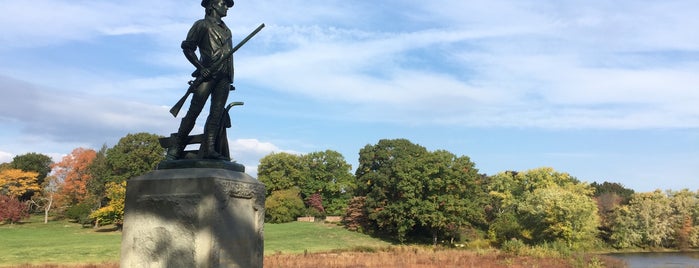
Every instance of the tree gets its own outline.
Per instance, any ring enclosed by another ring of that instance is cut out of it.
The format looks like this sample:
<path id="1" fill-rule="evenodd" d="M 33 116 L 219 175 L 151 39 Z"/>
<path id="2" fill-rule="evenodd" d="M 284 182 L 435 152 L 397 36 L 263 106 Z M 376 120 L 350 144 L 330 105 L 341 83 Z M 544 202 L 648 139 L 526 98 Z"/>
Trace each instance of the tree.
<path id="1" fill-rule="evenodd" d="M 100 150 L 96 152 L 96 155 L 92 162 L 88 167 L 88 172 L 92 178 L 87 184 L 87 190 L 89 194 L 95 198 L 98 202 L 101 207 L 107 205 L 108 201 L 106 190 L 106 186 L 109 182 L 109 178 L 111 177 L 111 170 L 107 161 L 107 155 L 106 155 L 108 148 L 106 145 L 103 145 Z"/>
<path id="2" fill-rule="evenodd" d="M 439 150 L 428 154 L 425 164 L 425 170 L 427 177 L 422 194 L 421 211 L 418 215 L 418 221 L 420 226 L 432 234 L 433 244 L 436 244 L 439 237 L 447 237 L 454 238 L 461 227 L 485 226 L 485 216 L 483 208 L 486 204 L 487 197 L 482 186 L 481 178 L 473 162 L 466 156 L 459 157 L 447 151 Z"/>
<path id="3" fill-rule="evenodd" d="M 19 169 L 23 171 L 27 171 L 37 172 L 37 184 L 42 186 L 47 175 L 51 170 L 51 166 L 53 162 L 49 156 L 43 154 L 31 152 L 23 155 L 19 155 L 14 157 L 11 163 L 12 168 Z M 22 200 L 29 200 L 34 193 L 33 191 L 29 191 L 20 198 Z"/>
<path id="4" fill-rule="evenodd" d="M 281 223 L 290 222 L 296 219 L 297 217 L 302 215 L 305 207 L 303 201 L 300 196 L 300 190 L 293 188 L 295 189 L 290 189 L 274 191 L 265 201 L 265 220 L 270 223 Z"/>
<path id="5" fill-rule="evenodd" d="M 96 152 L 92 149 L 76 148 L 68 155 L 64 156 L 60 162 L 56 163 L 52 166 L 54 174 L 58 179 L 60 186 L 59 192 L 62 200 L 61 201 L 64 206 L 71 206 L 77 204 L 88 198 L 87 193 L 87 184 L 92 178 L 88 168 L 96 156 Z"/>
<path id="6" fill-rule="evenodd" d="M 395 238 L 402 242 L 410 238 L 419 238 L 421 232 L 426 231 L 434 243 L 438 237 L 454 236 L 454 231 L 464 227 L 484 223 L 484 216 L 482 208 L 486 199 L 480 184 L 480 176 L 471 161 L 466 156 L 458 157 L 446 151 L 429 152 L 424 147 L 412 143 L 404 138 L 393 140 L 381 140 L 375 145 L 368 145 L 360 150 L 359 165 L 356 172 L 357 186 L 356 196 L 365 197 L 365 207 L 370 223 L 369 225 L 373 232 Z"/>
<path id="7" fill-rule="evenodd" d="M 43 154 L 31 152 L 26 154 L 15 156 L 12 161 L 11 164 L 13 168 L 22 170 L 23 171 L 30 171 L 37 172 L 37 183 L 42 184 L 50 171 L 51 171 L 51 166 L 53 163 L 52 159 L 48 156 Z"/>
<path id="8" fill-rule="evenodd" d="M 302 165 L 301 156 L 284 152 L 280 153 L 272 153 L 262 158 L 258 167 L 258 179 L 265 184 L 268 198 L 273 192 L 290 189 L 294 187 L 299 187 L 300 183 L 308 173 L 307 169 Z"/>
<path id="9" fill-rule="evenodd" d="M 619 248 L 634 247 L 664 247 L 670 244 L 674 236 L 675 228 L 675 223 L 670 199 L 661 190 L 657 190 L 649 193 L 639 193 L 633 194 L 627 206 L 623 206 L 616 210 L 612 226 L 612 233 L 611 237 L 614 246 Z"/>
<path id="10" fill-rule="evenodd" d="M 356 186 L 354 177 L 351 173 L 351 165 L 347 163 L 342 155 L 338 152 L 331 150 L 318 152 L 313 152 L 302 156 L 302 169 L 307 171 L 308 175 L 303 176 L 298 186 L 301 190 L 304 197 L 309 198 L 315 194 L 319 194 L 322 200 L 322 204 L 325 211 L 332 215 L 343 215 Z"/>
<path id="11" fill-rule="evenodd" d="M 6 222 L 15 223 L 20 221 L 21 219 L 28 218 L 29 216 L 28 206 L 26 202 L 21 202 L 15 197 L 8 196 L 0 193 L 0 222 Z"/>
<path id="12" fill-rule="evenodd" d="M 405 139 L 388 140 L 384 139 L 379 141 L 376 145 L 366 145 L 359 153 L 359 165 L 356 172 L 356 177 L 358 186 L 356 196 L 366 196 L 365 204 L 373 231 L 377 233 L 391 237 L 403 242 L 407 239 L 408 233 L 412 231 L 418 223 L 417 218 L 421 201 L 420 195 L 427 178 L 423 171 L 425 158 L 428 153 L 426 148 L 412 143 Z"/>
<path id="13" fill-rule="evenodd" d="M 123 220 L 125 203 L 126 187 L 126 181 L 119 183 L 110 182 L 107 186 L 107 190 L 106 191 L 109 202 L 106 206 L 102 207 L 90 214 L 90 218 L 94 219 L 97 222 L 96 226 L 99 224 L 115 224 L 119 229 L 123 224 Z"/>
<path id="14" fill-rule="evenodd" d="M 158 139 L 163 136 L 147 133 L 137 133 L 135 134 L 129 134 L 121 138 L 117 144 L 106 151 L 106 160 L 108 168 L 108 174 L 104 174 L 106 177 L 105 182 L 111 182 L 120 183 L 134 177 L 142 175 L 147 172 L 154 170 L 158 163 L 165 159 L 165 150 L 159 144 Z"/>
<path id="15" fill-rule="evenodd" d="M 675 246 L 682 250 L 686 250 L 690 248 L 695 221 L 699 213 L 699 202 L 696 193 L 692 192 L 687 189 L 684 189 L 680 191 L 668 191 L 667 193 L 670 199 L 670 205 L 673 210 L 673 217 L 675 232 Z"/>
<path id="16" fill-rule="evenodd" d="M 25 195 L 29 192 L 35 192 L 41 190 L 37 182 L 38 173 L 30 171 L 29 172 L 18 169 L 5 169 L 0 171 L 0 195 L 10 196 L 10 197 L 19 199 L 21 197 Z"/>
<path id="17" fill-rule="evenodd" d="M 491 224 L 489 234 L 492 238 L 501 243 L 511 238 L 515 238 L 533 243 L 550 242 L 560 240 L 565 242 L 570 246 L 577 246 L 594 240 L 599 222 L 596 204 L 592 198 L 594 189 L 588 185 L 582 183 L 567 173 L 556 172 L 553 168 L 545 167 L 520 172 L 503 172 L 489 178 L 487 188 L 492 199 L 489 208 L 491 222 L 497 224 Z"/>
<path id="18" fill-rule="evenodd" d="M 594 196 L 597 197 L 603 195 L 606 193 L 616 194 L 618 196 L 622 198 L 621 203 L 627 205 L 629 200 L 634 193 L 635 190 L 624 187 L 622 184 L 604 181 L 601 185 L 594 181 L 590 186 L 595 189 Z"/>
<path id="19" fill-rule="evenodd" d="M 571 247 L 587 245 L 595 239 L 599 222 L 596 204 L 591 196 L 592 191 L 582 185 L 568 186 L 570 187 L 550 186 L 534 190 L 531 194 L 527 194 L 518 208 L 518 212 L 522 215 L 524 224 L 532 232 L 532 241 L 536 242 L 555 241 L 561 240 Z"/>
<path id="20" fill-rule="evenodd" d="M 48 223 L 48 218 L 50 210 L 56 206 L 56 200 L 58 193 L 60 189 L 60 185 L 57 176 L 48 176 L 45 180 L 41 187 L 41 191 L 39 195 L 35 195 L 31 201 L 44 210 L 44 224 Z"/>

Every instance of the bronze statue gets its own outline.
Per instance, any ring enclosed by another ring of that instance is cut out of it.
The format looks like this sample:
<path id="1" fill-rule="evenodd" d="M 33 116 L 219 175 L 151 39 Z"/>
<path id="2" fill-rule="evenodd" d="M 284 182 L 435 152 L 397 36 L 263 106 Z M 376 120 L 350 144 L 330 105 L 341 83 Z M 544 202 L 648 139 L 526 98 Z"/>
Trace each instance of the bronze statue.
<path id="1" fill-rule="evenodd" d="M 187 145 L 194 142 L 202 143 L 195 158 L 223 160 L 230 160 L 228 153 L 228 146 L 225 132 L 225 128 L 230 126 L 230 120 L 228 116 L 228 109 L 235 105 L 242 105 L 242 102 L 237 102 L 225 107 L 229 92 L 236 89 L 232 85 L 234 78 L 233 53 L 264 27 L 263 23 L 234 48 L 232 44 L 231 31 L 221 19 L 227 15 L 228 9 L 234 5 L 233 0 L 202 0 L 201 5 L 205 8 L 206 12 L 204 19 L 196 21 L 190 29 L 185 40 L 181 43 L 181 47 L 185 56 L 190 63 L 196 67 L 196 71 L 191 75 L 197 79 L 189 82 L 190 86 L 187 92 L 170 111 L 175 117 L 189 95 L 193 95 L 189 109 L 183 118 L 177 132 L 172 134 L 170 138 L 162 139 L 160 144 L 167 148 L 167 160 L 174 160 L 186 158 L 184 150 Z M 189 135 L 209 96 L 211 96 L 210 110 L 204 128 L 204 134 L 199 137 L 193 137 Z M 195 52 L 199 50 L 199 59 Z"/>

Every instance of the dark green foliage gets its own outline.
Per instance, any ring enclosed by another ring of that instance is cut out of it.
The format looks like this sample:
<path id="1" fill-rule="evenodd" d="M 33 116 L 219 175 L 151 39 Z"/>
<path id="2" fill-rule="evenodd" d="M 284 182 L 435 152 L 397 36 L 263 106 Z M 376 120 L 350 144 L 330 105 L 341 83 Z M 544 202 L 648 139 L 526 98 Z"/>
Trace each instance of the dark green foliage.
<path id="1" fill-rule="evenodd" d="M 446 151 L 428 152 L 425 148 L 404 139 L 380 140 L 378 144 L 365 146 L 360 152 L 359 165 L 356 172 L 357 186 L 356 195 L 366 197 L 365 206 L 372 231 L 403 241 L 409 239 L 408 235 L 417 228 L 429 232 L 435 242 L 438 237 L 446 238 L 452 235 L 461 227 L 484 224 L 486 220 L 482 209 L 486 201 L 485 194 L 480 186 L 480 178 L 472 162 L 466 156 L 458 157 Z"/>
<path id="2" fill-rule="evenodd" d="M 80 224 L 85 225 L 92 223 L 92 219 L 90 219 L 89 215 L 93 210 L 95 206 L 91 202 L 87 201 L 85 202 L 79 203 L 68 208 L 66 210 L 64 214 L 67 218 L 75 221 Z"/>
<path id="3" fill-rule="evenodd" d="M 343 215 L 356 186 L 356 181 L 351 173 L 351 167 L 340 153 L 330 150 L 320 152 L 314 152 L 307 154 L 302 157 L 303 165 L 309 173 L 299 185 L 302 191 L 302 194 L 307 197 L 315 194 L 319 194 L 321 198 L 324 211 L 329 215 Z"/>
<path id="4" fill-rule="evenodd" d="M 106 178 L 106 182 L 114 182 L 118 183 L 154 170 L 158 163 L 165 159 L 165 151 L 159 144 L 158 140 L 162 136 L 148 133 L 138 133 L 136 134 L 129 134 L 119 140 L 118 144 L 106 151 L 106 163 L 108 167 L 108 174 L 103 174 Z"/>
<path id="5" fill-rule="evenodd" d="M 109 165 L 107 159 L 106 153 L 108 149 L 106 145 L 103 145 L 101 149 L 96 153 L 96 156 L 88 167 L 88 171 L 92 179 L 88 181 L 87 186 L 88 193 L 92 196 L 98 201 L 101 206 L 107 205 L 108 201 L 106 195 L 106 186 L 111 173 Z"/>
<path id="6" fill-rule="evenodd" d="M 266 200 L 265 205 L 265 221 L 271 223 L 282 223 L 294 221 L 296 218 L 304 213 L 305 207 L 303 201 L 300 196 L 298 189 L 287 189 L 273 192 Z"/>
<path id="7" fill-rule="evenodd" d="M 618 183 L 614 183 L 605 181 L 601 184 L 594 182 L 589 185 L 595 189 L 594 196 L 598 197 L 606 193 L 613 193 L 621 197 L 622 197 L 622 203 L 627 205 L 629 200 L 634 193 L 634 189 L 625 188 L 622 184 Z"/>
<path id="8" fill-rule="evenodd" d="M 51 170 L 52 159 L 48 156 L 43 154 L 37 153 L 27 153 L 27 154 L 15 156 L 11 164 L 13 168 L 19 169 L 25 171 L 33 171 L 38 173 L 37 179 L 39 186 L 43 183 L 47 175 Z"/>
<path id="9" fill-rule="evenodd" d="M 15 198 L 5 195 L 0 195 L 0 223 L 4 222 L 15 223 L 21 220 L 29 217 L 29 208 L 26 202 L 23 202 Z"/>
<path id="10" fill-rule="evenodd" d="M 37 180 L 37 185 L 43 185 L 44 182 L 47 175 L 51 170 L 51 166 L 53 162 L 49 156 L 43 154 L 31 152 L 26 154 L 20 155 L 14 157 L 11 163 L 12 168 L 19 169 L 23 171 L 30 171 L 38 173 Z M 35 191 L 29 191 L 19 198 L 24 201 L 28 200 L 34 195 Z"/>
<path id="11" fill-rule="evenodd" d="M 302 165 L 301 156 L 283 152 L 281 153 L 272 153 L 262 158 L 258 167 L 258 178 L 260 182 L 264 183 L 267 190 L 267 196 L 269 197 L 273 192 L 277 191 L 290 189 L 294 187 L 298 187 L 304 176 L 307 176 L 307 172 Z"/>
<path id="12" fill-rule="evenodd" d="M 510 211 L 500 215 L 491 223 L 489 227 L 490 232 L 494 237 L 496 243 L 501 244 L 512 239 L 516 238 L 521 237 L 522 228 L 517 217 L 514 213 Z"/>
<path id="13" fill-rule="evenodd" d="M 316 194 L 321 196 L 323 211 L 318 210 L 321 214 L 334 215 L 343 215 L 355 187 L 355 181 L 350 171 L 351 167 L 340 153 L 330 150 L 315 152 L 304 155 L 297 155 L 286 153 L 274 153 L 261 158 L 258 173 L 258 179 L 267 186 L 267 196 L 276 191 L 295 188 L 299 190 L 302 199 L 307 199 Z"/>

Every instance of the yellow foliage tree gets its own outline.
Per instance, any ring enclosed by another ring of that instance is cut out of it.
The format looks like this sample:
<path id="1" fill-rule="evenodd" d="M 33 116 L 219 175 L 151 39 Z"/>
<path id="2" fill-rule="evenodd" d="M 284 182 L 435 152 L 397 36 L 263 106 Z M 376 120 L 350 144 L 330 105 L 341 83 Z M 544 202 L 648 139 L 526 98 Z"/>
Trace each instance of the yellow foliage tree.
<path id="1" fill-rule="evenodd" d="M 0 194 L 10 196 L 16 198 L 23 195 L 29 191 L 39 191 L 40 189 L 38 182 L 38 172 L 31 172 L 23 171 L 19 169 L 4 169 L 0 171 Z"/>
<path id="2" fill-rule="evenodd" d="M 108 205 L 97 210 L 90 214 L 90 218 L 94 219 L 100 224 L 115 224 L 119 227 L 122 225 L 123 221 L 125 202 L 126 185 L 126 181 L 119 183 L 114 183 L 112 182 L 107 184 L 106 194 L 109 199 Z"/>

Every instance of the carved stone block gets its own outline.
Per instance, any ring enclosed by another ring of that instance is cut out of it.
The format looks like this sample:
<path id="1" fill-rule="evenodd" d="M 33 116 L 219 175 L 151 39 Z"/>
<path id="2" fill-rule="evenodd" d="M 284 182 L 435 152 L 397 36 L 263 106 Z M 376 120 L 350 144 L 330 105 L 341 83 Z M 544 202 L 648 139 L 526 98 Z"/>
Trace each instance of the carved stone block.
<path id="1" fill-rule="evenodd" d="M 163 267 L 262 267 L 263 259 L 263 233 L 265 186 L 245 173 L 222 169 L 200 168 L 158 170 L 132 179 L 127 182 L 126 202 L 121 252 L 121 267 L 139 267 L 150 268 Z"/>

